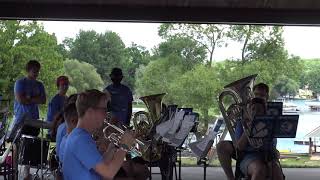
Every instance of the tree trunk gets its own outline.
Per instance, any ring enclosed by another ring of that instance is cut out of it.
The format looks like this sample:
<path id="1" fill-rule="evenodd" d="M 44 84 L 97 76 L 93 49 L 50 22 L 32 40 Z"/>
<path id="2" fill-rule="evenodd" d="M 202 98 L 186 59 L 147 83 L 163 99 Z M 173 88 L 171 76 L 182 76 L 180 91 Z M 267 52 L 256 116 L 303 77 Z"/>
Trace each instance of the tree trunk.
<path id="1" fill-rule="evenodd" d="M 209 119 L 208 121 L 209 116 L 208 113 L 208 109 L 203 109 L 202 112 L 203 110 L 204 119 L 203 124 L 204 122 L 204 129 L 203 127 L 204 135 L 207 131 L 208 127 L 208 123 Z"/>
<path id="2" fill-rule="evenodd" d="M 209 117 L 208 113 L 208 109 L 202 109 L 201 111 L 203 115 L 203 120 L 200 122 L 205 124 L 204 125 L 202 129 L 200 129 L 198 128 L 196 133 L 194 133 L 196 137 L 197 141 L 198 140 L 202 138 L 202 136 L 204 136 L 207 131 L 208 127 L 208 121 L 209 123 L 208 119 Z"/>
<path id="3" fill-rule="evenodd" d="M 246 60 L 245 55 L 246 47 L 251 36 L 251 29 L 252 29 L 251 25 L 249 25 L 249 29 L 246 35 L 246 37 L 245 41 L 243 45 L 242 52 L 242 63 L 243 65 Z"/>
<path id="4" fill-rule="evenodd" d="M 210 67 L 212 67 L 213 53 L 213 51 L 211 52 L 210 53 L 209 66 Z"/>

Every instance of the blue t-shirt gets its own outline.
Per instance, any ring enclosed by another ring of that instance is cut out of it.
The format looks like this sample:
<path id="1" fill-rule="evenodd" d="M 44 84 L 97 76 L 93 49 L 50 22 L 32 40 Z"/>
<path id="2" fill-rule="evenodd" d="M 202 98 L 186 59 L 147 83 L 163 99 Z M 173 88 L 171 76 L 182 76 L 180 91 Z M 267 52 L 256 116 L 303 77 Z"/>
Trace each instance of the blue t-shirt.
<path id="1" fill-rule="evenodd" d="M 90 180 L 101 179 L 101 176 L 95 172 L 94 168 L 95 168 L 97 164 L 103 162 L 103 157 L 99 152 L 97 148 L 96 144 L 92 138 L 91 134 L 85 130 L 81 128 L 75 128 L 68 136 L 65 147 L 63 163 L 62 163 L 64 179 L 67 180 Z"/>
<path id="2" fill-rule="evenodd" d="M 60 144 L 59 153 L 58 158 L 59 156 L 59 160 L 62 164 L 63 161 L 63 158 L 65 147 L 66 142 L 68 135 L 67 133 L 66 135 L 64 135 L 62 139 Z"/>
<path id="3" fill-rule="evenodd" d="M 270 148 L 275 148 L 277 143 L 277 139 L 275 137 L 274 139 L 270 141 L 266 140 L 264 140 L 264 142 L 263 146 L 258 149 L 260 150 L 270 150 Z M 237 141 L 239 140 L 244 132 L 243 127 L 240 120 L 237 120 L 235 132 L 235 137 Z M 256 151 L 256 149 L 251 146 L 250 146 L 249 142 L 245 150 L 246 151 Z"/>
<path id="4" fill-rule="evenodd" d="M 118 119 L 124 124 L 129 124 L 128 119 L 128 104 L 131 103 L 132 103 L 133 99 L 132 93 L 130 89 L 126 86 L 121 84 L 119 85 L 115 85 L 111 84 L 105 88 L 111 95 L 111 101 L 110 105 L 112 116 L 117 118 Z"/>
<path id="5" fill-rule="evenodd" d="M 27 97 L 33 98 L 34 97 L 38 96 L 45 97 L 45 90 L 43 85 L 40 81 L 29 79 L 25 77 L 16 81 L 14 87 L 14 94 L 21 94 Z M 30 118 L 35 120 L 39 119 L 39 111 L 38 104 L 33 104 L 35 103 L 29 104 L 23 104 L 19 102 L 15 98 L 14 105 L 14 122 L 15 124 L 21 122 L 21 121 L 24 116 L 28 116 Z"/>
<path id="6" fill-rule="evenodd" d="M 61 161 L 63 160 L 61 159 L 60 159 L 59 155 L 60 151 L 60 147 L 62 139 L 67 133 L 67 129 L 66 124 L 64 121 L 62 124 L 60 124 L 57 130 L 56 139 L 56 153 Z"/>
<path id="7" fill-rule="evenodd" d="M 48 107 L 47 118 L 46 120 L 49 122 L 52 122 L 54 119 L 55 115 L 63 110 L 63 106 L 66 99 L 66 96 L 62 96 L 58 94 L 56 94 L 49 103 Z"/>

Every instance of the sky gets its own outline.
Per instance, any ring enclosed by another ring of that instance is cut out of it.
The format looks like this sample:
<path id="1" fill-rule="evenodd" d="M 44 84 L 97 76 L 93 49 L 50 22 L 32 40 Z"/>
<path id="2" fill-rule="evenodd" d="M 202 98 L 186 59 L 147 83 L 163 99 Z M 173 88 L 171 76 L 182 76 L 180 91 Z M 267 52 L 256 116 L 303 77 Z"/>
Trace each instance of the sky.
<path id="1" fill-rule="evenodd" d="M 126 46 L 129 46 L 132 42 L 145 47 L 150 50 L 159 44 L 163 40 L 158 36 L 157 32 L 160 25 L 159 23 L 133 23 L 111 22 L 87 22 L 73 21 L 75 22 L 67 21 L 42 21 L 43 24 L 46 31 L 50 33 L 54 33 L 57 37 L 59 44 L 67 37 L 74 38 L 80 30 L 94 30 L 100 33 L 107 31 L 113 31 L 119 34 Z M 296 26 L 285 26 L 283 35 L 285 42 L 285 46 L 289 53 L 305 59 L 320 58 L 320 49 L 318 45 L 320 41 L 320 27 Z M 229 58 L 239 58 L 241 54 L 241 45 L 234 43 L 229 43 L 228 47 L 224 48 L 217 48 L 213 58 L 217 61 Z"/>

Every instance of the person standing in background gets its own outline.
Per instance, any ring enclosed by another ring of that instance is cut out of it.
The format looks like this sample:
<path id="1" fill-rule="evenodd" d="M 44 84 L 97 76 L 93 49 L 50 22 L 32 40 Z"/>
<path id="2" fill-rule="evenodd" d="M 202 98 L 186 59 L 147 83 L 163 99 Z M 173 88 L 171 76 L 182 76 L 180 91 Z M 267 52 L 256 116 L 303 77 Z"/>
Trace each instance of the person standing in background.
<path id="1" fill-rule="evenodd" d="M 50 123 L 54 122 L 53 121 L 59 113 L 63 110 L 63 106 L 65 101 L 67 98 L 66 94 L 68 90 L 69 86 L 69 82 L 68 77 L 64 76 L 59 76 L 56 81 L 57 89 L 58 87 L 58 92 L 51 100 L 48 106 L 47 118 L 46 121 Z M 52 137 L 51 130 L 49 130 L 48 133 L 50 139 L 54 139 L 54 137 Z"/>
<path id="2" fill-rule="evenodd" d="M 124 125 L 128 126 L 130 125 L 130 121 L 132 114 L 132 105 L 133 97 L 130 88 L 120 83 L 122 82 L 123 76 L 122 70 L 119 68 L 113 68 L 110 77 L 112 81 L 112 84 L 111 84 L 104 89 L 104 91 L 108 91 L 111 95 L 110 109 L 111 111 L 111 119 L 114 121 L 119 122 Z"/>
<path id="3" fill-rule="evenodd" d="M 16 81 L 14 87 L 14 93 L 15 97 L 14 106 L 14 119 L 11 125 L 10 129 L 11 129 L 22 122 L 26 119 L 31 120 L 39 120 L 39 105 L 46 103 L 46 98 L 45 89 L 42 83 L 37 80 L 41 66 L 39 62 L 35 60 L 30 60 L 26 65 L 27 76 Z M 35 136 L 39 136 L 40 129 L 35 127 L 27 126 L 23 126 L 21 133 L 26 135 Z M 24 179 L 31 179 L 30 166 L 25 166 L 24 171 Z M 14 149 L 15 154 L 17 153 L 17 149 L 15 146 Z M 14 155 L 14 160 L 18 156 Z"/>

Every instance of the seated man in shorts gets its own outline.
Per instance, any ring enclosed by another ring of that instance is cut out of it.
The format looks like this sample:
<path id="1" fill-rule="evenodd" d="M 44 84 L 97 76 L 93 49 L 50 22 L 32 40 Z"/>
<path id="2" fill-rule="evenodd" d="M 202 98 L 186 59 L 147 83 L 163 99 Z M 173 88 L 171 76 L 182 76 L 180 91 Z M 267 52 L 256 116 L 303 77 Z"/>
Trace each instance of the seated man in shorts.
<path id="1" fill-rule="evenodd" d="M 248 144 L 248 141 L 246 136 L 243 132 L 242 126 L 240 120 L 238 120 L 236 130 L 236 137 L 238 143 L 236 148 L 233 145 L 231 141 L 222 141 L 218 143 L 217 148 L 218 157 L 222 167 L 224 170 L 228 180 L 234 180 L 235 178 L 232 169 L 231 162 L 231 158 L 236 159 L 237 161 L 236 150 L 238 148 L 238 152 L 243 151 L 246 155 L 242 156 L 243 160 L 240 164 L 240 166 L 242 173 L 251 176 L 252 179 L 256 179 L 259 175 L 259 179 L 263 179 L 267 176 L 262 174 L 267 174 L 266 169 L 267 169 L 263 160 L 256 154 L 252 152 L 246 151 L 251 149 Z M 266 100 L 268 99 L 268 95 L 269 89 L 267 85 L 261 83 L 256 85 L 253 89 L 256 100 L 253 100 L 251 107 L 253 108 L 252 111 L 255 115 L 261 115 L 265 114 L 266 108 Z M 272 161 L 272 169 L 270 168 L 273 172 L 274 179 L 282 179 L 283 177 L 281 169 L 279 165 L 276 157 Z M 274 151 L 272 154 L 278 157 L 277 152 L 275 148 L 275 143 L 273 140 Z"/>

